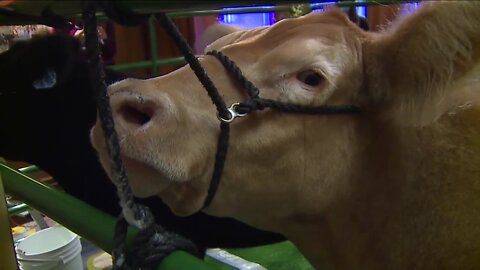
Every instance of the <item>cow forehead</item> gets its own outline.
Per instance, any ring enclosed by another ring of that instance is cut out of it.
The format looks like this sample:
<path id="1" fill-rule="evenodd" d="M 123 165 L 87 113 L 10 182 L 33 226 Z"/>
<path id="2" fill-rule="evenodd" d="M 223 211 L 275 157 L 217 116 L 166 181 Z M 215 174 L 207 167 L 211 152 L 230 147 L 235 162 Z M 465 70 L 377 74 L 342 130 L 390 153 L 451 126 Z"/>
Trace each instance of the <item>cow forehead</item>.
<path id="1" fill-rule="evenodd" d="M 281 44 L 293 39 L 309 39 L 313 37 L 320 37 L 325 40 L 330 40 L 332 43 L 345 42 L 343 31 L 356 32 L 360 30 L 339 10 L 333 10 L 326 12 L 321 12 L 311 13 L 302 17 L 285 19 L 270 27 L 265 27 L 249 30 L 245 30 L 232 33 L 214 42 L 207 47 L 207 51 L 216 50 L 222 50 L 235 45 L 248 45 L 254 47 L 261 47 L 265 48 L 265 44 L 273 45 L 277 44 Z"/>

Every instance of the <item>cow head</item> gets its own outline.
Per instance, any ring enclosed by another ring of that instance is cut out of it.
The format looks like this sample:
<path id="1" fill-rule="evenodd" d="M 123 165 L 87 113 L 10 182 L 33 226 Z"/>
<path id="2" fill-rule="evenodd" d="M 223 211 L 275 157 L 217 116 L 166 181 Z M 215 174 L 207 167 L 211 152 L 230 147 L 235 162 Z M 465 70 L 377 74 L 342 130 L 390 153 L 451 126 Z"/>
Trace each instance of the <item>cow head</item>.
<path id="1" fill-rule="evenodd" d="M 404 139 L 399 137 L 405 130 L 429 125 L 453 108 L 475 99 L 471 86 L 478 86 L 478 81 L 464 80 L 474 69 L 479 57 L 472 48 L 478 48 L 479 26 L 465 26 L 467 19 L 479 23 L 476 13 L 480 11 L 479 3 L 457 4 L 445 3 L 426 7 L 381 34 L 364 32 L 337 10 L 282 21 L 271 27 L 234 32 L 211 44 L 206 50 L 220 50 L 237 64 L 245 76 L 260 88 L 260 97 L 307 106 L 338 105 L 354 105 L 362 108 L 362 114 L 320 115 L 289 114 L 267 109 L 236 120 L 231 124 L 231 141 L 219 189 L 211 205 L 202 211 L 219 216 L 232 216 L 259 227 L 283 233 L 292 240 L 303 234 L 303 240 L 297 242 L 311 259 L 323 251 L 302 230 L 316 228 L 313 234 L 334 249 L 342 237 L 338 227 L 362 236 L 361 228 L 368 232 L 368 221 L 379 222 L 380 213 L 388 213 L 387 200 L 396 201 L 395 191 L 403 173 L 392 169 L 403 164 L 402 155 Z M 108 88 L 129 182 L 136 196 L 160 196 L 177 215 L 189 215 L 201 210 L 211 179 L 219 128 L 215 107 L 189 67 L 184 67 L 167 75 L 148 80 L 127 79 Z M 216 58 L 208 55 L 199 57 L 201 63 L 221 93 L 227 105 L 246 100 L 246 93 Z M 93 140 L 105 168 L 110 168 L 100 128 L 97 124 L 92 131 Z M 349 230 L 348 225 L 360 221 L 366 226 Z M 357 238 L 359 242 L 376 239 Z"/>
<path id="2" fill-rule="evenodd" d="M 137 80 L 129 79 L 113 85 L 109 92 L 125 160 L 133 189 L 137 196 L 161 196 L 179 215 L 189 215 L 199 210 L 204 200 L 212 171 L 218 133 L 218 121 L 215 108 L 192 72 L 187 66 L 168 75 L 149 80 Z M 323 105 L 358 104 L 358 95 L 363 86 L 361 40 L 366 35 L 338 11 L 327 14 L 314 14 L 297 19 L 287 19 L 270 28 L 236 32 L 221 39 L 210 46 L 207 50 L 220 50 L 236 62 L 246 76 L 261 89 L 261 97 L 304 105 Z M 335 163 L 334 159 L 318 161 L 324 155 L 348 155 L 347 144 L 338 149 L 337 142 L 341 141 L 339 134 L 349 137 L 351 125 L 356 122 L 355 116 L 316 116 L 294 115 L 269 111 L 264 111 L 239 120 L 232 125 L 231 140 L 226 167 L 221 186 L 211 210 L 221 215 L 228 214 L 225 210 L 236 205 L 236 194 L 248 194 L 253 198 L 240 208 L 250 211 L 259 207 L 254 197 L 279 205 L 280 212 L 296 206 L 280 198 L 300 196 L 306 187 L 298 187 L 291 179 L 312 177 L 309 166 L 300 171 L 291 168 L 303 168 L 307 161 L 317 166 L 325 166 L 325 181 L 336 178 L 331 173 Z M 215 57 L 205 56 L 200 61 L 219 89 L 228 104 L 245 100 L 246 95 L 244 89 L 240 89 Z M 93 131 L 95 143 L 103 155 L 99 129 L 95 127 Z M 322 141 L 327 143 L 314 151 L 312 145 Z M 237 186 L 233 195 L 228 190 L 228 185 Z M 322 128 L 331 132 L 321 132 Z M 105 164 L 105 156 L 101 155 Z"/>

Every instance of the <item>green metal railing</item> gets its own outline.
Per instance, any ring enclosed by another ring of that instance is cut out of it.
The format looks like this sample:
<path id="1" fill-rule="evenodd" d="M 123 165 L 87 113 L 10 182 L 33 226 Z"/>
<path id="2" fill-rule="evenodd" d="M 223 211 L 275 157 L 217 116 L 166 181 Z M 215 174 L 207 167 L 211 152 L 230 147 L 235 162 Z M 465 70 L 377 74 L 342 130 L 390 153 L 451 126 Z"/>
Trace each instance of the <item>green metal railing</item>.
<path id="1" fill-rule="evenodd" d="M 32 165 L 27 167 L 21 168 L 19 170 L 20 172 L 26 174 L 31 174 L 43 171 L 41 169 L 34 165 Z"/>
<path id="2" fill-rule="evenodd" d="M 8 208 L 8 214 L 10 215 L 14 215 L 22 213 L 32 208 L 27 205 L 28 204 L 22 203 L 21 204 Z M 34 165 L 30 165 L 32 166 L 29 166 L 18 169 L 18 171 L 24 174 L 28 174 L 27 175 L 43 171 L 41 169 Z"/>
<path id="3" fill-rule="evenodd" d="M 167 65 L 176 66 L 185 64 L 183 57 L 169 58 L 161 60 L 158 60 L 158 49 L 155 23 L 155 19 L 151 17 L 148 24 L 149 28 L 150 43 L 151 61 L 134 62 L 134 63 L 115 65 L 111 66 L 114 70 L 123 71 L 131 69 L 148 68 L 152 68 L 152 76 L 158 76 L 158 67 Z M 194 11 L 177 11 L 169 12 L 166 14 L 172 18 L 176 18 L 200 16 L 208 16 L 226 14 L 258 13 L 271 12 L 286 12 L 290 13 L 299 12 L 294 6 L 287 6 L 256 7 L 246 7 L 226 10 L 224 9 L 218 9 Z M 382 0 L 374 1 L 368 0 L 363 2 L 348 1 L 337 3 L 335 4 L 340 7 L 359 6 L 384 5 L 391 4 L 414 3 L 420 0 Z M 333 4 L 331 2 L 327 3 L 303 4 L 300 13 L 305 14 L 310 12 L 314 9 L 320 8 Z M 104 15 L 100 14 L 98 15 L 105 20 L 107 19 Z M 276 1 L 279 2 L 290 2 L 288 1 Z M 138 12 L 142 12 L 140 9 Z"/>
<path id="4" fill-rule="evenodd" d="M 120 71 L 130 70 L 132 69 L 147 68 L 152 67 L 153 65 L 157 66 L 174 65 L 172 66 L 185 64 L 185 61 L 183 57 L 174 57 L 176 58 L 171 58 L 158 60 L 144 61 L 125 64 L 119 64 L 110 66 L 112 69 Z"/>
<path id="5" fill-rule="evenodd" d="M 4 164 L 0 164 L 0 172 L 6 192 L 18 200 L 22 201 L 48 216 L 77 234 L 85 238 L 104 250 L 109 251 L 113 250 L 114 228 L 116 222 L 115 218 L 63 192 L 58 191 L 39 182 L 34 179 L 11 168 Z M 201 270 L 214 268 L 206 264 L 201 260 L 182 251 L 178 251 L 173 253 L 161 262 L 158 269 L 165 270 L 187 270 L 196 269 Z M 127 243 L 131 241 L 139 231 L 130 225 L 127 236 Z"/>
<path id="6" fill-rule="evenodd" d="M 11 215 L 15 215 L 26 211 L 30 209 L 30 207 L 26 204 L 25 203 L 21 203 L 21 204 L 8 208 L 8 214 Z"/>
<path id="7" fill-rule="evenodd" d="M 302 3 L 306 4 L 310 1 L 274 0 L 267 1 L 261 0 L 245 1 L 208 1 L 198 0 L 194 1 L 184 0 L 175 0 L 177 1 L 166 0 L 144 1 L 140 0 L 132 1 L 125 0 L 120 2 L 127 8 L 139 13 L 148 13 L 165 12 L 172 17 L 179 17 L 202 16 L 215 15 L 229 13 L 250 13 L 257 12 L 284 11 L 288 12 L 292 8 L 285 5 L 292 5 Z M 68 1 L 60 0 L 48 0 L 44 1 L 18 1 L 6 7 L 1 8 L 18 11 L 26 14 L 40 16 L 43 10 L 47 7 L 54 13 L 64 17 L 77 18 L 81 11 L 79 0 L 72 0 Z M 418 2 L 420 1 L 396 0 L 367 0 L 363 2 L 356 2 L 352 0 L 338 3 L 339 6 L 362 6 L 375 5 L 398 4 L 409 2 Z M 18 20 L 16 21 L 11 18 L 0 18 L 0 24 L 29 24 L 33 23 Z M 218 9 L 224 6 L 253 6 L 240 9 L 225 11 L 227 10 Z M 316 8 L 326 5 L 331 5 L 332 1 L 323 1 L 324 3 L 313 4 Z M 256 5 L 266 5 L 269 4 L 279 4 L 284 6 L 274 7 L 253 7 Z"/>
<path id="8" fill-rule="evenodd" d="M 185 64 L 185 60 L 181 57 L 170 58 L 158 60 L 158 49 L 155 18 L 151 17 L 148 23 L 150 42 L 151 61 L 146 61 L 134 62 L 126 64 L 111 65 L 111 68 L 120 71 L 124 71 L 133 69 L 152 68 L 151 72 L 153 76 L 157 76 L 159 72 L 159 66 L 177 66 Z M 195 1 L 196 3 L 189 1 L 164 1 L 158 0 L 148 4 L 148 1 L 122 1 L 126 6 L 140 13 L 148 13 L 196 7 L 216 6 L 218 7 L 220 3 L 213 4 L 212 1 Z M 232 10 L 218 9 L 204 10 L 176 11 L 166 12 L 169 17 L 176 18 L 198 16 L 208 16 L 224 14 L 258 13 L 269 12 L 286 12 L 293 13 L 299 11 L 293 6 L 284 6 L 256 7 L 251 7 L 237 8 Z M 77 14 L 80 12 L 79 1 L 67 1 L 63 2 L 50 0 L 52 1 L 37 1 L 46 3 L 34 5 L 39 10 L 48 3 L 52 9 L 58 8 L 58 14 L 81 19 Z M 342 7 L 355 6 L 385 5 L 388 4 L 398 4 L 414 2 L 418 2 L 418 0 L 369 0 L 362 2 L 348 1 L 335 4 Z M 282 3 L 285 4 L 299 3 L 296 1 L 230 1 L 227 5 L 242 5 Z M 32 3 L 27 4 L 19 2 L 33 2 L 31 1 L 20 1 L 7 8 L 1 6 L 0 9 L 18 9 L 19 13 L 23 11 L 29 14 L 35 14 L 31 7 Z M 332 3 L 328 2 L 326 3 L 304 4 L 301 13 L 309 13 L 312 9 L 321 8 Z M 18 21 L 6 20 L 0 16 L 0 25 L 5 25 L 10 21 L 11 24 L 20 24 L 33 23 Z M 99 20 L 108 20 L 103 14 L 98 13 Z M 75 15 L 68 13 L 72 10 L 76 10 Z"/>
<path id="9" fill-rule="evenodd" d="M 151 61 L 152 75 L 157 77 L 158 73 L 158 63 L 157 65 L 158 53 L 157 37 L 156 28 L 156 20 L 154 16 L 150 16 L 148 23 L 149 29 L 150 47 L 151 57 Z"/>

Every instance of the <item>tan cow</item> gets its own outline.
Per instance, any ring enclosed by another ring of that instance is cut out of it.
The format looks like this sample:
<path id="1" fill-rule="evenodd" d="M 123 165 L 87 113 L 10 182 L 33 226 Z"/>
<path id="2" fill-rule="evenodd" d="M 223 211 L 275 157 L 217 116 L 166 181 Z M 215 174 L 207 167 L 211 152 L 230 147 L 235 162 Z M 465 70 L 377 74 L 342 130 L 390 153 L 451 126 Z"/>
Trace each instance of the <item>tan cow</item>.
<path id="1" fill-rule="evenodd" d="M 261 97 L 305 105 L 357 105 L 363 110 L 358 114 L 320 115 L 289 114 L 267 109 L 235 120 L 231 125 L 230 147 L 220 185 L 211 205 L 202 211 L 212 215 L 233 217 L 260 228 L 282 233 L 289 238 L 317 269 L 480 269 L 480 110 L 475 104 L 480 87 L 480 1 L 447 1 L 439 3 L 428 3 L 417 12 L 400 20 L 383 33 L 377 34 L 364 32 L 354 25 L 338 10 L 281 21 L 273 27 L 232 33 L 213 43 L 207 50 L 219 50 L 236 62 L 243 72 L 259 88 Z M 149 80 L 125 80 L 109 88 L 111 103 L 131 186 L 138 197 L 159 196 L 179 215 L 189 215 L 201 210 L 211 178 L 219 126 L 215 107 L 188 66 L 167 75 Z M 214 56 L 203 56 L 201 62 L 221 92 L 227 104 L 243 101 L 246 95 Z M 101 132 L 96 125 L 93 130 L 93 140 L 105 167 L 109 168 Z"/>

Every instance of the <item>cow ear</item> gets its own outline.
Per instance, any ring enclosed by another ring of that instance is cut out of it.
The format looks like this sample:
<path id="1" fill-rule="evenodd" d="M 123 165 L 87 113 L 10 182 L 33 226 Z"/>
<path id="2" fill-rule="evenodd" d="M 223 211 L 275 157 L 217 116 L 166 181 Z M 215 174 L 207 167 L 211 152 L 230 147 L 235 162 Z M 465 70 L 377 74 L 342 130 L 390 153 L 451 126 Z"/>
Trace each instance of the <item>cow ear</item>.
<path id="1" fill-rule="evenodd" d="M 393 24 L 382 34 L 375 37 L 365 45 L 364 56 L 371 100 L 378 109 L 382 111 L 382 115 L 395 118 L 404 125 L 427 125 L 449 111 L 476 100 L 480 91 L 480 1 L 448 1 L 436 2 L 426 3 L 415 12 Z"/>
<path id="2" fill-rule="evenodd" d="M 200 54 L 207 52 L 205 51 L 206 47 L 215 41 L 229 34 L 239 31 L 243 30 L 242 28 L 234 26 L 223 24 L 222 24 L 217 23 L 210 26 L 206 29 L 205 30 L 200 37 L 195 43 L 195 48 L 197 53 Z"/>

